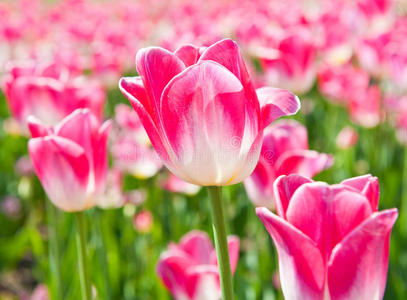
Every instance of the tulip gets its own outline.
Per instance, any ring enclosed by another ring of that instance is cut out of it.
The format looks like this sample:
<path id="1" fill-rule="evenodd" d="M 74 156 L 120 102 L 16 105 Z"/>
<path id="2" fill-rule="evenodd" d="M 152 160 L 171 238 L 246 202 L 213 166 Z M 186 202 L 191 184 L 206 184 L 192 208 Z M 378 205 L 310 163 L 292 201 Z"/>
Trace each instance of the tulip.
<path id="1" fill-rule="evenodd" d="M 27 118 L 31 115 L 35 117 L 48 126 L 54 126 L 66 116 L 78 108 L 89 108 L 100 120 L 105 98 L 105 93 L 100 85 L 95 81 L 87 79 L 83 77 L 71 77 L 66 69 L 55 64 L 51 63 L 42 63 L 33 61 L 29 62 L 24 65 L 11 65 L 9 73 L 3 81 L 3 89 L 12 115 L 19 123 L 24 130 L 27 128 Z"/>
<path id="2" fill-rule="evenodd" d="M 336 138 L 336 144 L 338 148 L 343 149 L 348 149 L 353 147 L 358 141 L 359 137 L 357 132 L 352 127 L 348 126 L 345 126 L 339 133 Z"/>
<path id="3" fill-rule="evenodd" d="M 206 233 L 198 231 L 191 231 L 182 238 L 179 244 L 170 244 L 167 250 L 161 256 L 157 265 L 157 273 L 165 286 L 176 300 L 209 300 L 220 299 L 221 293 L 219 282 L 216 253 L 210 240 Z M 233 273 L 237 264 L 239 253 L 239 239 L 235 236 L 229 236 L 228 241 L 228 246 L 230 257 L 230 261 L 232 268 Z"/>
<path id="4" fill-rule="evenodd" d="M 167 168 L 179 178 L 192 184 L 207 186 L 210 194 L 214 233 L 219 264 L 223 300 L 233 300 L 232 279 L 227 248 L 226 233 L 220 186 L 234 184 L 240 182 L 250 175 L 257 163 L 259 157 L 264 128 L 280 116 L 296 114 L 300 105 L 297 97 L 285 90 L 265 87 L 255 90 L 251 81 L 238 47 L 236 43 L 229 39 L 224 39 L 206 48 L 198 48 L 191 45 L 182 46 L 173 53 L 158 47 L 145 48 L 138 52 L 136 58 L 136 67 L 140 77 L 123 77 L 119 83 L 119 88 L 128 99 L 138 114 L 152 144 Z"/>
<path id="5" fill-rule="evenodd" d="M 265 73 L 266 82 L 267 82 L 274 86 L 287 89 L 296 93 L 303 94 L 310 90 L 315 80 L 316 74 L 316 51 L 315 46 L 303 35 L 296 34 L 294 35 L 289 35 L 276 43 L 275 47 L 263 50 L 259 48 L 260 52 L 255 55 L 259 58 L 261 66 Z"/>
<path id="6" fill-rule="evenodd" d="M 136 111 L 155 149 L 168 169 L 181 179 L 191 183 L 203 186 L 220 186 L 238 183 L 251 174 L 257 162 L 260 152 L 263 129 L 280 116 L 296 114 L 300 105 L 297 97 L 285 90 L 270 88 L 254 89 L 236 42 L 226 39 L 216 43 L 205 49 L 201 49 L 191 46 L 184 46 L 173 53 L 158 47 L 144 48 L 137 53 L 136 67 L 140 77 L 125 77 L 120 80 L 119 85 L 121 91 L 129 100 Z"/>
<path id="7" fill-rule="evenodd" d="M 107 142 L 110 126 L 109 120 L 100 126 L 96 117 L 88 109 L 78 109 L 64 119 L 56 127 L 48 128 L 37 119 L 30 117 L 28 121 L 29 129 L 33 138 L 28 142 L 29 153 L 36 172 L 48 196 L 53 204 L 64 211 L 82 211 L 96 205 L 98 198 L 105 190 L 107 171 Z"/>
<path id="8" fill-rule="evenodd" d="M 272 209 L 274 208 L 273 186 L 274 181 L 281 175 L 287 175 L 295 173 L 305 176 L 312 177 L 323 170 L 330 167 L 333 163 L 333 157 L 324 153 L 319 153 L 308 149 L 308 139 L 306 127 L 293 120 L 280 120 L 267 128 L 264 133 L 264 138 L 259 161 L 254 171 L 244 182 L 245 187 L 250 200 L 257 206 L 265 206 Z"/>
<path id="9" fill-rule="evenodd" d="M 367 300 L 382 299 L 385 290 L 389 253 L 390 233 L 398 215 L 397 209 L 390 209 L 378 212 L 379 186 L 377 178 L 367 175 L 348 179 L 339 184 L 331 185 L 321 182 L 315 182 L 299 175 L 279 176 L 274 185 L 274 189 L 278 217 L 265 208 L 257 208 L 256 212 L 274 241 L 279 255 L 279 266 L 282 289 L 285 299 L 289 300 L 294 299 Z"/>

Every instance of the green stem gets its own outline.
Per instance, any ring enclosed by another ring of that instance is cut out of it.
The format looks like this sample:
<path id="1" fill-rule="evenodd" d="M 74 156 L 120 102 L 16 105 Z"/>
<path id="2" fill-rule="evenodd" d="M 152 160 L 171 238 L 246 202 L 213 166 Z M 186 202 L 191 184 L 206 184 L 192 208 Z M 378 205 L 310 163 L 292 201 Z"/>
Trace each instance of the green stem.
<path id="1" fill-rule="evenodd" d="M 104 237 L 102 225 L 102 212 L 98 210 L 96 211 L 97 229 L 97 234 L 99 239 L 98 252 L 99 260 L 101 264 L 103 275 L 105 290 L 106 295 L 106 299 L 108 300 L 112 299 L 111 294 L 110 284 L 109 283 L 108 272 L 107 255 L 105 239 Z"/>
<path id="2" fill-rule="evenodd" d="M 230 300 L 234 299 L 233 292 L 232 277 L 231 272 L 229 255 L 225 224 L 223 211 L 222 192 L 222 187 L 213 186 L 208 188 L 211 200 L 211 206 L 213 222 L 213 227 L 216 251 L 218 260 L 220 280 L 221 284 L 222 294 L 222 300 Z"/>
<path id="3" fill-rule="evenodd" d="M 83 212 L 76 212 L 75 214 L 77 225 L 77 235 L 78 257 L 79 271 L 81 287 L 82 295 L 82 300 L 91 300 L 91 290 L 90 281 L 88 269 L 86 250 L 86 236 L 85 217 Z"/>
<path id="4" fill-rule="evenodd" d="M 63 299 L 62 294 L 62 289 L 60 269 L 60 264 L 59 249 L 57 233 L 57 226 L 56 209 L 50 201 L 46 200 L 46 206 L 48 217 L 48 224 L 49 246 L 48 250 L 50 259 L 50 270 L 53 282 L 54 291 L 54 295 L 53 299 L 59 300 Z"/>
<path id="5" fill-rule="evenodd" d="M 406 236 L 407 236 L 407 207 L 407 147 L 405 147 L 404 150 L 403 174 L 402 179 L 402 189 L 400 215 L 401 216 L 400 220 L 402 225 L 400 227 L 401 231 L 405 237 Z"/>

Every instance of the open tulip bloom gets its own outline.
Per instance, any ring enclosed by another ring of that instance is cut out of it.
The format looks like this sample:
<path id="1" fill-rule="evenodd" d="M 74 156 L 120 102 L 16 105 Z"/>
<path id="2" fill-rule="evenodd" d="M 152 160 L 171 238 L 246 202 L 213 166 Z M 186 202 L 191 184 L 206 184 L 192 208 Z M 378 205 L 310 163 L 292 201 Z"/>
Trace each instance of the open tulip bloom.
<path id="1" fill-rule="evenodd" d="M 279 257 L 280 280 L 285 299 L 364 300 L 382 299 L 386 283 L 389 251 L 390 233 L 398 215 L 397 209 L 390 209 L 378 212 L 379 187 L 377 178 L 368 175 L 347 179 L 339 184 L 331 185 L 321 182 L 315 182 L 299 175 L 279 176 L 274 185 L 275 198 L 278 217 L 266 208 L 257 208 L 256 211 L 276 245 Z"/>
<path id="2" fill-rule="evenodd" d="M 152 144 L 165 165 L 169 170 L 181 179 L 193 184 L 210 187 L 213 226 L 217 250 L 223 299 L 228 300 L 234 299 L 221 196 L 220 186 L 234 184 L 240 182 L 250 175 L 255 167 L 259 158 L 264 128 L 281 116 L 296 114 L 300 106 L 298 98 L 286 90 L 265 87 L 255 90 L 236 42 L 229 39 L 224 39 L 206 48 L 198 48 L 191 45 L 182 46 L 173 53 L 158 47 L 143 48 L 136 55 L 136 67 L 140 77 L 123 77 L 119 83 L 119 88 L 128 99 L 138 114 Z"/>
<path id="3" fill-rule="evenodd" d="M 220 186 L 238 183 L 250 175 L 257 163 L 261 149 L 263 129 L 276 119 L 282 116 L 295 114 L 300 106 L 298 98 L 289 92 L 284 90 L 266 87 L 255 90 L 251 81 L 237 44 L 229 39 L 224 39 L 206 48 L 199 48 L 189 45 L 183 46 L 173 53 L 158 47 L 143 48 L 136 55 L 136 67 L 140 77 L 125 77 L 120 80 L 119 85 L 121 91 L 128 99 L 138 114 L 155 149 L 169 170 L 185 181 L 202 186 Z"/>

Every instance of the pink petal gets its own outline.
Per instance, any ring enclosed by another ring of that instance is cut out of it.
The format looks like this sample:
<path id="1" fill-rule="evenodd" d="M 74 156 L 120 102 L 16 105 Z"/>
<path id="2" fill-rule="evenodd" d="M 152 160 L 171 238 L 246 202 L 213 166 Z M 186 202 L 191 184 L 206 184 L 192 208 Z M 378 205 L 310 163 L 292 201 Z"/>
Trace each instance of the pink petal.
<path id="1" fill-rule="evenodd" d="M 378 210 L 378 203 L 380 194 L 380 190 L 379 183 L 377 177 L 368 174 L 366 175 L 360 176 L 344 180 L 341 184 L 354 188 L 360 192 L 367 197 L 371 204 L 373 212 Z"/>
<path id="2" fill-rule="evenodd" d="M 256 90 L 257 95 L 259 100 L 261 111 L 262 127 L 265 128 L 266 127 L 275 120 L 283 116 L 293 115 L 297 113 L 300 107 L 300 102 L 297 96 L 285 90 L 269 87 L 264 87 Z"/>
<path id="3" fill-rule="evenodd" d="M 200 49 L 199 48 L 192 45 L 184 45 L 180 47 L 173 53 L 178 57 L 178 58 L 182 60 L 185 66 L 188 67 L 196 63 L 200 55 L 199 53 Z"/>
<path id="4" fill-rule="evenodd" d="M 388 262 L 390 233 L 398 215 L 397 209 L 390 209 L 379 213 L 375 213 L 361 224 L 353 231 L 339 244 L 334 249 L 329 262 L 328 271 L 328 283 L 330 295 L 332 300 L 359 299 L 363 300 L 378 299 L 382 299 L 384 292 L 386 283 Z"/>
<path id="5" fill-rule="evenodd" d="M 228 236 L 228 245 L 230 261 L 231 268 L 232 274 L 235 272 L 237 265 L 239 257 L 240 241 L 238 237 L 236 236 Z"/>
<path id="6" fill-rule="evenodd" d="M 77 144 L 67 139 L 55 136 L 43 137 L 31 139 L 28 144 L 30 156 L 37 174 L 50 200 L 59 208 L 66 211 L 80 211 L 88 208 L 93 205 L 92 201 L 87 197 L 87 193 L 89 173 L 89 163 L 83 148 Z"/>
<path id="7" fill-rule="evenodd" d="M 230 39 L 224 39 L 205 49 L 199 59 L 199 61 L 209 60 L 217 62 L 228 69 L 231 72 L 239 79 L 244 89 L 247 103 L 247 107 L 249 119 L 256 119 L 259 117 L 260 109 L 256 93 L 245 64 L 237 43 Z M 252 126 L 255 126 L 257 131 L 260 125 L 257 119 Z"/>
<path id="8" fill-rule="evenodd" d="M 154 112 L 149 102 L 150 101 L 144 88 L 142 81 L 140 77 L 122 77 L 119 82 L 119 87 L 121 91 L 126 97 L 129 100 L 141 121 L 148 136 L 153 146 L 161 158 L 167 165 L 170 164 L 170 161 L 166 146 L 162 140 L 162 135 L 157 124 L 159 124 L 158 117 Z"/>
<path id="9" fill-rule="evenodd" d="M 78 109 L 63 119 L 55 128 L 55 134 L 61 137 L 63 137 L 75 142 L 83 148 L 87 156 L 92 169 L 94 164 L 93 159 L 93 150 L 92 143 L 93 129 L 92 122 L 91 118 L 95 118 L 88 109 Z"/>
<path id="10" fill-rule="evenodd" d="M 50 131 L 49 128 L 48 128 L 42 124 L 42 122 L 35 117 L 33 116 L 29 116 L 27 120 L 27 122 L 28 128 L 33 138 L 40 137 L 48 135 Z"/>
<path id="11" fill-rule="evenodd" d="M 339 185 L 331 187 L 325 183 L 319 182 L 316 182 L 303 185 L 297 189 L 291 199 L 286 213 L 287 221 L 301 231 L 315 242 L 320 250 L 325 260 L 334 246 L 349 232 L 368 217 L 372 212 L 368 200 L 362 195 L 351 189 L 345 188 Z"/>
<path id="12" fill-rule="evenodd" d="M 201 185 L 215 185 L 223 183 L 233 176 L 236 169 L 244 163 L 248 149 L 253 142 L 255 136 L 244 138 L 246 122 L 245 118 L 246 112 L 246 106 L 244 94 L 241 84 L 237 78 L 225 68 L 214 62 L 205 61 L 190 67 L 172 80 L 163 92 L 162 103 L 163 126 L 169 142 L 177 157 L 183 173 L 180 177 L 187 181 Z M 252 142 L 248 145 L 244 144 L 250 138 Z M 215 182 L 216 178 L 219 178 L 219 182 Z M 244 153 L 242 147 L 246 148 Z"/>
<path id="13" fill-rule="evenodd" d="M 143 85 L 148 96 L 148 101 L 142 104 L 155 122 L 160 119 L 159 115 L 160 109 L 160 101 L 163 90 L 172 78 L 181 72 L 185 69 L 183 62 L 176 56 L 172 53 L 162 48 L 156 47 L 150 47 L 139 50 L 136 56 L 136 68 L 142 80 Z"/>
<path id="14" fill-rule="evenodd" d="M 283 219 L 275 215 L 265 208 L 257 208 L 256 212 L 274 241 L 278 252 L 279 260 L 280 279 L 284 296 L 286 300 L 303 299 L 308 299 L 312 300 L 323 299 L 323 289 L 325 278 L 325 270 L 324 263 L 318 248 L 315 246 L 314 242 L 297 229 Z"/>
<path id="15" fill-rule="evenodd" d="M 297 174 L 307 177 L 312 177 L 314 176 L 323 170 L 328 168 L 332 166 L 333 162 L 333 156 L 323 153 L 319 153 L 315 151 L 309 150 L 293 150 L 295 151 L 290 151 L 282 155 L 276 167 L 278 171 L 278 175 L 282 175 Z"/>
<path id="16" fill-rule="evenodd" d="M 108 154 L 107 147 L 109 134 L 112 124 L 110 119 L 102 124 L 92 142 L 93 152 L 94 172 L 95 180 L 95 184 L 96 190 L 100 193 L 104 192 L 106 184 L 108 167 Z"/>
<path id="17" fill-rule="evenodd" d="M 191 231 L 180 240 L 179 246 L 182 250 L 189 254 L 191 259 L 197 264 L 210 264 L 210 257 L 213 250 L 214 249 L 211 241 L 209 237 L 205 232 L 197 231 Z"/>
<path id="18" fill-rule="evenodd" d="M 283 175 L 277 178 L 274 184 L 274 194 L 276 205 L 276 209 L 279 216 L 286 219 L 286 212 L 292 196 L 297 189 L 304 184 L 313 182 L 312 179 L 307 178 L 300 175 L 293 174 L 287 176 Z"/>
<path id="19" fill-rule="evenodd" d="M 170 251 L 164 253 L 160 258 L 158 262 L 156 270 L 158 275 L 164 284 L 175 298 L 188 296 L 186 299 L 192 298 L 195 293 L 197 282 L 200 277 L 193 274 L 191 274 L 187 271 L 194 267 L 194 265 L 190 259 L 182 254 L 182 252 Z"/>

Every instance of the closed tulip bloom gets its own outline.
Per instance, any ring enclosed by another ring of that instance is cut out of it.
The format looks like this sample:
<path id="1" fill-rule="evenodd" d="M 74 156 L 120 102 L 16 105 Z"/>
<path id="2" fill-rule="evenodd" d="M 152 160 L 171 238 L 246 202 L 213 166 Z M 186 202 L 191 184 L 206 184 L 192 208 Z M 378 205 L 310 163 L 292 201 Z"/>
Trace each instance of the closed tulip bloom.
<path id="1" fill-rule="evenodd" d="M 264 133 L 264 138 L 259 161 L 254 171 L 244 182 L 245 187 L 250 200 L 257 206 L 264 206 L 273 209 L 274 207 L 273 182 L 281 175 L 288 175 L 294 173 L 309 177 L 312 177 L 323 170 L 333 165 L 333 156 L 308 149 L 308 137 L 306 128 L 301 124 L 293 120 L 280 120 L 267 128 Z"/>
<path id="2" fill-rule="evenodd" d="M 281 285 L 285 299 L 340 300 L 369 300 L 382 299 L 385 290 L 389 255 L 390 233 L 398 215 L 397 209 L 390 209 L 378 212 L 379 186 L 377 178 L 368 175 L 347 179 L 339 184 L 331 185 L 321 182 L 315 182 L 299 175 L 280 176 L 275 183 L 274 188 L 278 216 L 264 208 L 257 208 L 256 212 L 274 241 L 278 252 Z"/>
<path id="3" fill-rule="evenodd" d="M 101 125 L 96 117 L 87 109 L 78 109 L 64 119 L 53 128 L 46 127 L 38 120 L 32 117 L 27 121 L 32 137 L 28 144 L 29 153 L 36 172 L 50 200 L 59 208 L 65 211 L 82 211 L 95 205 L 105 189 L 108 163 L 107 152 L 107 143 L 110 126 L 109 120 Z"/>
<path id="4" fill-rule="evenodd" d="M 205 49 L 188 45 L 182 47 L 173 53 L 161 48 L 155 47 L 146 48 L 139 51 L 136 58 L 136 67 L 140 76 L 122 78 L 119 83 L 121 91 L 129 100 L 138 114 L 155 149 L 169 170 L 184 181 L 203 186 L 218 186 L 238 183 L 250 175 L 258 161 L 262 140 L 263 129 L 280 116 L 295 114 L 299 108 L 298 98 L 285 90 L 270 88 L 254 89 L 237 44 L 228 38 L 216 43 Z"/>
<path id="5" fill-rule="evenodd" d="M 157 274 L 176 300 L 216 300 L 221 298 L 221 292 L 217 262 L 216 252 L 207 234 L 200 231 L 191 231 L 182 238 L 179 244 L 170 244 L 167 250 L 161 256 L 157 266 Z M 238 237 L 234 236 L 229 236 L 228 241 L 228 246 L 232 273 L 235 271 L 239 255 L 239 249 L 240 243 Z"/>

